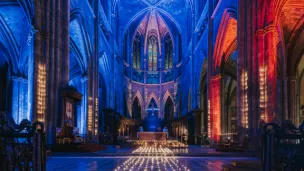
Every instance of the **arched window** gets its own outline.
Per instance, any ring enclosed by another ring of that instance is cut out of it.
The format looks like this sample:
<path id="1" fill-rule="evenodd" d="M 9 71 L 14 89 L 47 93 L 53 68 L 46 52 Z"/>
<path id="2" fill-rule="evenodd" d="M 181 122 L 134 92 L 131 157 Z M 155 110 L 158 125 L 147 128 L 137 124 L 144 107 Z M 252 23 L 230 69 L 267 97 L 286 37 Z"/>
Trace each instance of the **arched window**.
<path id="1" fill-rule="evenodd" d="M 148 65 L 149 71 L 156 71 L 157 69 L 157 58 L 158 52 L 157 54 L 158 49 L 157 44 L 157 40 L 155 36 L 151 36 L 149 39 L 148 50 Z"/>
<path id="2" fill-rule="evenodd" d="M 134 40 L 133 45 L 133 67 L 136 68 L 140 69 L 141 68 L 140 64 L 141 58 L 141 49 L 140 36 L 139 38 L 138 34 Z"/>
<path id="3" fill-rule="evenodd" d="M 164 112 L 165 115 L 164 116 L 165 120 L 173 120 L 174 118 L 174 107 L 173 102 L 171 98 L 172 97 L 168 97 L 168 98 L 165 104 L 164 110 L 165 114 Z"/>
<path id="4" fill-rule="evenodd" d="M 141 118 L 141 107 L 138 97 L 136 97 L 133 103 L 132 108 L 132 118 L 135 119 L 140 120 Z"/>
<path id="5" fill-rule="evenodd" d="M 172 41 L 170 37 L 171 36 L 167 36 L 165 40 L 165 69 L 171 68 L 172 67 L 172 63 L 173 49 Z"/>

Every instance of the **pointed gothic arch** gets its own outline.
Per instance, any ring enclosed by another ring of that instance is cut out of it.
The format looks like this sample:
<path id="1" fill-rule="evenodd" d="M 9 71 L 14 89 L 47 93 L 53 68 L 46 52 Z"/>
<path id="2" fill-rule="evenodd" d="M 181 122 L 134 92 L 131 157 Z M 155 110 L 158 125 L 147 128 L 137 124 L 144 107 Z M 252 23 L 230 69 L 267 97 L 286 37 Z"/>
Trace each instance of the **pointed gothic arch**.
<path id="1" fill-rule="evenodd" d="M 218 33 L 216 37 L 216 41 L 215 43 L 213 61 L 214 59 L 213 67 L 216 68 L 217 66 L 221 66 L 222 61 L 226 62 L 228 58 L 231 54 L 237 47 L 237 24 L 236 13 L 233 9 L 229 9 L 229 8 L 224 11 L 218 30 Z"/>
<path id="2" fill-rule="evenodd" d="M 142 117 L 142 111 L 143 113 L 142 109 L 142 106 L 140 104 L 139 98 L 136 96 L 132 104 L 132 119 L 140 120 Z"/>
<path id="3" fill-rule="evenodd" d="M 164 95 L 162 100 L 164 104 L 166 102 L 169 97 L 173 100 L 174 99 L 172 95 L 169 90 L 167 90 Z"/>
<path id="4" fill-rule="evenodd" d="M 71 11 L 70 16 L 70 21 L 69 25 L 70 33 L 69 31 L 70 45 L 69 43 L 70 49 L 70 64 L 74 65 L 70 65 L 69 72 L 70 74 L 74 74 L 72 80 L 70 79 L 70 83 L 72 82 L 77 88 L 77 89 L 83 96 L 81 102 L 80 107 L 77 113 L 77 126 L 79 129 L 80 134 L 87 134 L 87 127 L 89 99 L 89 89 L 88 91 L 89 81 L 88 68 L 90 64 L 91 60 L 90 61 L 91 49 L 90 38 L 89 38 L 87 30 L 85 21 L 83 17 L 83 12 L 80 8 L 76 8 Z"/>
<path id="5" fill-rule="evenodd" d="M 164 94 L 162 101 L 162 111 L 165 111 L 165 105 L 167 101 L 168 97 L 169 99 L 170 97 L 173 102 L 173 105 L 174 103 L 174 99 L 172 95 L 168 89 Z M 162 112 L 162 116 L 160 117 L 164 118 L 164 112 Z M 174 105 L 174 108 L 174 112 L 176 110 L 175 107 Z"/>
<path id="6" fill-rule="evenodd" d="M 141 94 L 139 91 L 140 90 L 137 90 L 132 99 L 132 104 L 137 96 L 137 99 L 138 97 L 139 102 L 143 109 L 144 102 Z"/>
<path id="7" fill-rule="evenodd" d="M 150 104 L 150 102 L 152 99 L 153 97 L 155 101 L 156 102 L 158 107 L 161 106 L 159 104 L 159 100 L 157 95 L 153 92 L 149 94 L 151 95 L 148 96 L 147 103 L 145 104 Z"/>
<path id="8" fill-rule="evenodd" d="M 18 46 L 13 35 L 5 21 L 3 20 L 1 16 L 0 17 L 0 35 L 3 36 L 3 42 L 0 42 L 0 49 L 7 55 L 5 55 L 9 64 L 11 72 L 13 73 L 17 73 L 18 71 L 18 59 L 17 59 L 19 55 L 18 50 Z"/>
<path id="9" fill-rule="evenodd" d="M 90 39 L 86 30 L 87 30 L 85 21 L 83 17 L 82 11 L 80 9 L 76 8 L 71 11 L 70 16 L 70 27 L 74 27 L 70 29 L 70 44 L 71 50 L 77 54 L 78 61 L 82 63 L 81 65 L 85 68 L 85 71 L 87 69 L 89 64 L 90 58 L 90 54 L 92 49 L 91 46 Z"/>
<path id="10" fill-rule="evenodd" d="M 174 104 L 173 99 L 169 96 L 166 100 L 164 104 L 164 110 L 163 114 L 164 112 L 163 116 L 164 114 L 163 118 L 166 120 L 173 120 L 174 118 Z"/>

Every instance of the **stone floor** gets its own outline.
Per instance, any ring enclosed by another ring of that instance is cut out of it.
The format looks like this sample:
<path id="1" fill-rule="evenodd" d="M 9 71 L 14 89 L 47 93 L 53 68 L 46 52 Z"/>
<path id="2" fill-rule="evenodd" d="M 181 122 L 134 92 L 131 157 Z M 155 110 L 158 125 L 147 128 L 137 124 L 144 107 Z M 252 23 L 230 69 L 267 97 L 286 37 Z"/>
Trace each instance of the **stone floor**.
<path id="1" fill-rule="evenodd" d="M 199 157 L 210 156 L 225 156 L 229 157 L 242 156 L 253 157 L 257 155 L 251 152 L 218 152 L 214 150 L 216 149 L 210 148 L 203 148 L 197 145 L 191 145 L 187 148 L 170 149 L 173 151 L 173 152 L 175 156 L 195 156 Z M 129 156 L 133 155 L 132 152 L 135 149 L 133 148 L 115 148 L 115 146 L 106 146 L 106 150 L 103 150 L 95 153 L 96 156 Z"/>
<path id="2" fill-rule="evenodd" d="M 231 164 L 232 161 L 246 160 L 250 161 L 254 161 L 258 160 L 253 153 L 237 153 L 217 152 L 211 148 L 202 148 L 199 146 L 190 146 L 184 149 L 172 149 L 174 156 L 161 157 L 159 156 L 142 156 L 142 154 L 136 155 L 132 153 L 135 148 L 115 148 L 115 146 L 107 146 L 105 150 L 92 153 L 54 153 L 52 159 L 48 159 L 47 164 L 47 170 L 55 171 L 60 170 L 66 171 L 70 170 L 75 171 L 86 170 L 90 171 L 97 170 L 114 170 L 118 171 L 124 169 L 130 171 L 141 171 L 148 170 L 154 171 L 163 170 L 170 171 L 177 170 L 186 171 L 190 170 L 201 171 L 218 171 L 222 170 L 222 165 Z"/>
<path id="3" fill-rule="evenodd" d="M 240 160 L 250 160 L 248 161 L 259 160 L 255 158 L 245 157 L 154 157 L 147 157 L 149 156 L 141 157 L 127 157 L 123 156 L 111 157 L 90 157 L 60 156 L 56 156 L 51 159 L 47 159 L 47 170 L 52 171 L 87 171 L 94 171 L 96 170 L 101 171 L 122 170 L 135 171 L 147 170 L 151 171 L 162 170 L 170 171 L 177 170 L 181 170 L 186 171 L 190 170 L 199 171 L 221 171 L 223 164 L 229 164 L 233 161 Z"/>

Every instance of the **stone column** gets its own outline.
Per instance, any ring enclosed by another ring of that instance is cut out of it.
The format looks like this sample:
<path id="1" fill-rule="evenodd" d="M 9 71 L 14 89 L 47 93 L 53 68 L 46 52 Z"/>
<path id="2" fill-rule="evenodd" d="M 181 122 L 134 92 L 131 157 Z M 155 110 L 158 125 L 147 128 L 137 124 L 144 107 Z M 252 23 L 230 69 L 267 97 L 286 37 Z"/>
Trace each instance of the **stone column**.
<path id="1" fill-rule="evenodd" d="M 130 68 L 130 78 L 129 76 L 131 84 L 133 80 L 133 53 L 131 53 L 130 57 L 131 55 L 131 60 L 129 61 L 131 61 L 129 66 Z"/>
<path id="2" fill-rule="evenodd" d="M 227 128 L 227 132 L 230 133 L 232 132 L 231 125 L 231 110 L 228 105 L 227 115 L 228 117 Z"/>
<path id="3" fill-rule="evenodd" d="M 218 141 L 220 140 L 221 128 L 221 109 L 220 111 L 221 105 L 220 107 L 221 99 L 220 89 L 221 87 L 221 75 L 217 75 L 210 78 L 209 83 L 208 95 L 210 103 L 210 130 L 211 136 L 210 136 L 213 141 Z"/>
<path id="4" fill-rule="evenodd" d="M 207 123 L 208 121 L 207 127 L 208 137 L 211 138 L 212 136 L 212 128 L 211 117 L 213 113 L 212 112 L 212 108 L 211 104 L 212 98 L 212 78 L 214 70 L 213 65 L 213 48 L 214 50 L 213 39 L 215 38 L 213 34 L 213 18 L 211 17 L 214 9 L 213 7 L 213 3 L 210 1 L 209 0 L 208 7 L 208 20 L 209 18 L 208 26 L 209 30 L 208 28 L 208 61 L 207 76 L 208 76 L 207 83 L 207 109 L 205 110 L 209 111 L 207 113 Z M 218 103 L 220 103 L 219 101 Z"/>
<path id="5" fill-rule="evenodd" d="M 143 93 L 144 91 L 143 95 L 144 95 L 143 99 L 144 103 L 143 105 L 145 105 L 141 108 L 143 109 L 142 114 L 142 118 L 143 120 L 146 115 L 147 117 L 147 112 L 146 108 L 147 108 L 149 104 L 146 104 L 147 100 L 148 96 L 147 98 L 148 95 L 147 92 L 148 94 L 146 86 L 147 74 L 147 69 L 148 71 L 147 66 L 147 60 L 145 57 L 144 62 L 144 88 Z"/>
<path id="6" fill-rule="evenodd" d="M 159 62 L 159 94 L 158 92 L 159 96 L 158 94 L 159 98 L 159 113 L 158 117 L 159 119 L 162 118 L 163 120 L 164 116 L 164 107 L 165 103 L 164 105 L 165 102 L 162 101 L 162 93 L 163 95 L 162 90 L 162 60 L 160 57 Z"/>
<path id="7" fill-rule="evenodd" d="M 288 118 L 290 121 L 291 119 L 294 124 L 296 120 L 295 112 L 296 106 L 296 78 L 294 77 L 290 77 L 287 79 L 288 91 Z"/>
<path id="8" fill-rule="evenodd" d="M 80 123 L 81 124 L 76 126 L 79 127 L 80 133 L 81 134 L 84 136 L 86 136 L 87 130 L 87 125 L 88 103 L 88 78 L 89 77 L 85 76 L 81 79 L 81 92 L 83 96 L 82 98 L 81 105 L 81 114 L 80 118 L 81 118 Z"/>
<path id="9" fill-rule="evenodd" d="M 238 21 L 237 35 L 238 47 L 239 55 L 237 61 L 237 130 L 239 137 L 241 143 L 247 133 L 248 125 L 249 127 L 248 118 L 248 65 L 248 61 L 251 55 L 251 49 L 249 42 L 251 38 L 252 34 L 250 27 L 250 23 L 251 21 L 248 16 L 250 16 L 250 11 L 245 10 L 251 8 L 251 4 L 247 1 L 243 1 L 239 3 L 239 4 Z"/>
<path id="10" fill-rule="evenodd" d="M 33 121 L 40 121 L 45 123 L 48 144 L 53 144 L 55 141 L 55 136 L 58 118 L 62 113 L 62 100 L 59 95 L 61 87 L 68 85 L 69 55 L 69 10 L 70 0 L 62 1 L 58 0 L 50 1 L 38 1 L 34 1 L 34 10 L 35 16 L 33 22 L 33 26 L 36 33 L 34 41 L 34 54 L 33 61 L 28 65 L 33 68 L 33 77 L 30 78 L 30 89 L 33 89 L 33 100 L 32 104 L 33 116 Z M 62 23 L 59 25 L 55 23 Z"/>
<path id="11" fill-rule="evenodd" d="M 272 120 L 273 116 L 273 112 L 275 111 L 276 105 L 277 87 L 276 89 L 277 73 L 276 69 L 277 57 L 276 53 L 277 51 L 276 46 L 278 42 L 278 37 L 277 33 L 276 28 L 274 25 L 270 25 L 266 28 L 265 32 L 266 32 L 264 37 L 265 39 L 265 61 L 267 64 L 267 121 L 269 122 Z"/>
<path id="12" fill-rule="evenodd" d="M 196 88 L 197 88 L 195 80 L 195 71 L 194 69 L 196 65 L 195 64 L 194 53 L 194 49 L 196 45 L 195 30 L 195 24 L 196 26 L 195 19 L 195 15 L 193 11 L 192 16 L 192 26 L 191 31 L 192 35 L 191 44 L 192 42 L 191 51 L 191 103 L 190 110 L 195 107 L 196 108 L 198 106 L 197 101 L 197 92 Z"/>
<path id="13" fill-rule="evenodd" d="M 283 92 L 284 90 L 283 100 L 284 98 L 283 102 L 284 100 L 284 114 L 283 119 L 285 120 L 286 118 L 286 121 L 289 117 L 289 112 L 288 114 L 289 110 L 289 106 L 288 108 L 289 104 L 289 99 L 288 101 L 289 97 L 288 99 L 289 95 L 288 97 L 289 92 L 288 87 L 288 77 L 285 77 L 284 79 L 284 83 L 282 84 L 284 84 L 283 88 L 284 88 Z"/>
<path id="14" fill-rule="evenodd" d="M 26 119 L 30 120 L 30 118 L 28 110 L 28 81 L 25 79 L 21 77 L 18 77 L 12 76 L 11 85 L 12 83 L 12 115 L 17 125 L 18 124 L 24 119 Z"/>
<path id="15" fill-rule="evenodd" d="M 226 122 L 227 118 L 226 115 L 227 114 L 226 109 L 227 105 L 226 107 L 226 98 L 228 98 L 228 93 L 227 93 L 225 84 L 224 77 L 221 77 L 220 82 L 220 94 L 221 98 L 220 103 L 220 112 L 221 128 L 221 133 L 226 133 L 226 125 L 227 127 Z M 224 75 L 224 73 L 221 74 Z M 229 83 L 228 81 L 227 83 Z"/>
<path id="16" fill-rule="evenodd" d="M 75 111 L 76 115 L 75 117 L 77 118 L 77 123 L 74 125 L 79 128 L 81 127 L 79 127 L 81 124 L 81 102 L 79 102 L 75 104 L 76 106 L 76 113 Z"/>
<path id="17" fill-rule="evenodd" d="M 195 132 L 195 137 L 194 141 L 196 145 L 198 141 L 197 140 L 198 136 L 202 135 L 201 134 L 201 116 L 202 110 L 200 109 L 193 109 L 193 111 L 192 111 L 194 116 Z"/>
<path id="18" fill-rule="evenodd" d="M 44 8 L 48 4 L 45 4 L 45 1 L 34 1 L 34 7 L 35 15 L 33 23 L 33 26 L 35 30 L 34 47 L 34 53 L 33 60 L 31 64 L 29 64 L 29 68 L 31 65 L 33 68 L 33 76 L 31 84 L 33 89 L 33 119 L 31 120 L 35 121 L 39 120 L 40 116 L 40 115 L 44 114 L 41 117 L 41 121 L 44 121 L 44 118 L 45 110 L 43 109 L 39 111 L 38 112 L 38 108 L 42 107 L 45 108 L 45 103 L 38 104 L 42 101 L 45 102 L 45 97 L 39 97 L 39 93 L 38 92 L 40 87 L 38 87 L 39 71 L 38 72 L 39 67 L 44 67 L 45 69 L 45 59 L 46 57 L 44 52 L 48 51 L 48 48 L 44 46 L 45 40 L 45 35 L 46 33 L 44 28 L 46 24 L 44 19 L 47 11 L 48 12 L 50 11 Z M 39 84 L 42 86 L 46 87 L 46 85 Z M 38 99 L 40 99 L 40 100 L 38 103 Z"/>
<path id="19" fill-rule="evenodd" d="M 278 92 L 276 101 L 277 103 L 277 110 L 278 108 L 277 112 L 278 112 L 277 114 L 280 120 L 282 121 L 284 120 L 284 116 L 282 115 L 284 115 L 283 111 L 284 107 L 283 98 L 284 97 L 283 94 L 284 96 L 283 91 L 283 83 L 282 78 L 277 78 L 277 88 L 278 86 L 277 91 L 278 89 L 277 93 Z"/>
<path id="20" fill-rule="evenodd" d="M 259 29 L 256 31 L 257 45 L 257 50 L 256 54 L 258 58 L 259 80 L 259 87 L 260 95 L 259 99 L 260 119 L 262 119 L 266 122 L 271 122 L 273 118 L 273 113 L 276 107 L 276 97 L 277 93 L 276 88 L 277 72 L 276 74 L 277 58 L 277 45 L 279 38 L 278 39 L 277 25 L 275 25 L 275 14 L 273 4 L 274 4 L 273 0 L 270 0 L 265 3 L 262 1 L 257 1 L 257 9 L 258 13 L 257 14 L 257 24 L 256 28 Z M 264 12 L 268 14 L 264 16 Z M 262 10 L 267 9 L 264 11 Z"/>

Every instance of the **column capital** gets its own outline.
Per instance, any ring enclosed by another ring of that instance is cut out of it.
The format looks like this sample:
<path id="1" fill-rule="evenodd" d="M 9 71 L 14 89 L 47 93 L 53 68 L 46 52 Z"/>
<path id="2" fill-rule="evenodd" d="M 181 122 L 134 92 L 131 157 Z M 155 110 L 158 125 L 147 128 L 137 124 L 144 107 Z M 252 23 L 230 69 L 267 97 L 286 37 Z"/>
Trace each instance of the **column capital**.
<path id="1" fill-rule="evenodd" d="M 214 75 L 209 78 L 212 80 L 221 79 L 222 78 L 221 74 L 216 74 L 218 75 Z"/>
<path id="2" fill-rule="evenodd" d="M 27 79 L 21 76 L 11 76 L 11 80 L 20 82 L 25 83 L 29 82 L 28 81 Z"/>
<path id="3" fill-rule="evenodd" d="M 259 36 L 263 36 L 264 34 L 264 33 L 263 29 L 260 29 L 256 31 L 256 35 Z"/>
<path id="4" fill-rule="evenodd" d="M 275 24 L 270 24 L 266 26 L 263 30 L 264 30 L 264 34 L 268 33 L 269 32 L 277 32 Z"/>
<path id="5" fill-rule="evenodd" d="M 82 83 L 88 80 L 88 76 L 86 75 L 84 75 L 81 79 L 81 83 Z"/>
<path id="6" fill-rule="evenodd" d="M 270 32 L 278 33 L 277 32 L 277 30 L 275 24 L 272 23 L 272 24 L 267 25 L 267 26 L 256 31 L 256 35 L 261 36 L 262 36 Z"/>

